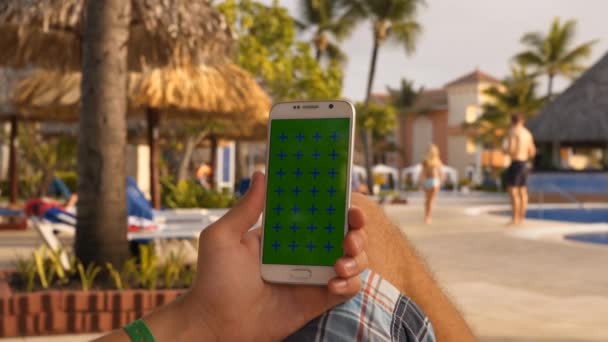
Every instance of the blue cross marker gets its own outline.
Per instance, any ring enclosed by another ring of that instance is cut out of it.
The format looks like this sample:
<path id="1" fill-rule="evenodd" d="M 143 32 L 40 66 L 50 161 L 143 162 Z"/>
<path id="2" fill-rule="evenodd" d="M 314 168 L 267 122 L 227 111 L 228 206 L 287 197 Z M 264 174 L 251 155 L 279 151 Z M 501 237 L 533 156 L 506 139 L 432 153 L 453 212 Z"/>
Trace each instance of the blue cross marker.
<path id="1" fill-rule="evenodd" d="M 336 170 L 334 169 L 336 168 L 331 168 L 329 172 L 328 171 L 329 176 L 333 179 L 337 174 Z"/>
<path id="2" fill-rule="evenodd" d="M 281 142 L 285 142 L 288 138 L 283 131 L 279 137 L 280 141 L 281 139 Z"/>
<path id="3" fill-rule="evenodd" d="M 296 185 L 296 186 L 292 191 L 297 198 L 298 196 L 301 192 L 302 192 L 299 187 L 299 186 Z"/>
<path id="4" fill-rule="evenodd" d="M 314 215 L 318 210 L 318 209 L 313 203 L 312 205 L 308 210 L 310 211 L 311 215 Z"/>
<path id="5" fill-rule="evenodd" d="M 335 130 L 330 136 L 335 143 L 339 137 L 339 136 Z"/>
<path id="6" fill-rule="evenodd" d="M 297 160 L 300 160 L 303 156 L 302 152 L 299 150 L 298 149 L 297 153 L 293 154 L 294 158 L 295 156 Z"/>
<path id="7" fill-rule="evenodd" d="M 319 190 L 315 187 L 317 186 L 312 185 L 314 186 L 308 191 L 311 192 L 313 198 L 315 198 L 317 193 L 319 193 Z"/>
<path id="8" fill-rule="evenodd" d="M 324 228 L 328 233 L 332 233 L 333 230 L 335 230 L 335 226 L 334 226 L 330 223 L 325 227 Z"/>
<path id="9" fill-rule="evenodd" d="M 333 245 L 329 242 L 327 242 L 327 244 L 323 247 L 327 250 L 328 254 L 333 248 Z"/>
<path id="10" fill-rule="evenodd" d="M 303 175 L 303 173 L 300 168 L 297 168 L 293 173 L 293 174 L 296 178 L 296 179 Z"/>
<path id="11" fill-rule="evenodd" d="M 272 227 L 275 231 L 276 232 L 277 232 L 281 229 L 281 225 L 278 223 L 277 223 Z"/>
<path id="12" fill-rule="evenodd" d="M 312 234 L 317 228 L 317 226 L 313 223 L 311 223 L 307 228 Z"/>
<path id="13" fill-rule="evenodd" d="M 282 177 L 286 175 L 286 173 L 281 167 L 276 173 L 280 180 L 281 178 L 282 180 Z"/>
<path id="14" fill-rule="evenodd" d="M 313 171 L 312 170 L 310 174 L 313 176 L 313 180 L 314 178 L 315 180 L 320 173 L 317 168 L 314 168 Z"/>
<path id="15" fill-rule="evenodd" d="M 281 212 L 284 208 L 283 209 L 279 203 L 277 206 L 272 209 L 275 211 L 276 215 L 280 215 Z"/>
<path id="16" fill-rule="evenodd" d="M 329 216 L 333 215 L 333 214 L 336 210 L 331 203 L 330 205 L 326 210 Z"/>
<path id="17" fill-rule="evenodd" d="M 285 192 L 283 188 L 280 186 L 273 192 L 277 193 L 277 196 L 280 197 L 283 192 Z"/>
<path id="18" fill-rule="evenodd" d="M 311 240 L 306 246 L 306 248 L 310 251 L 308 252 L 312 252 L 312 251 L 316 246 L 316 244 L 315 246 Z"/>
<path id="19" fill-rule="evenodd" d="M 312 155 L 312 156 L 314 160 L 318 160 L 321 155 L 316 149 L 315 151 Z"/>
<path id="20" fill-rule="evenodd" d="M 319 140 L 320 140 L 322 136 L 318 133 L 320 132 L 315 132 L 314 136 L 313 134 L 313 140 L 314 138 L 315 142 L 319 142 Z"/>
<path id="21" fill-rule="evenodd" d="M 295 242 L 296 241 L 293 241 L 288 245 L 289 247 L 292 251 L 293 253 L 295 250 L 298 246 Z"/>
<path id="22" fill-rule="evenodd" d="M 297 214 L 298 213 L 300 209 L 297 205 L 298 204 L 294 204 L 292 208 L 291 207 L 291 212 L 292 210 L 293 214 Z"/>
<path id="23" fill-rule="evenodd" d="M 275 240 L 273 244 L 272 245 L 273 249 L 274 247 L 275 252 L 277 252 L 279 247 L 282 245 L 277 241 Z"/>
<path id="24" fill-rule="evenodd" d="M 281 158 L 279 159 L 282 160 L 287 157 L 287 153 L 286 155 L 282 150 L 281 152 L 277 154 L 277 157 Z"/>
<path id="25" fill-rule="evenodd" d="M 301 143 L 304 138 L 304 134 L 303 136 L 302 132 L 300 132 L 296 135 L 296 139 Z"/>
<path id="26" fill-rule="evenodd" d="M 334 197 L 332 196 L 337 192 L 335 188 L 334 189 L 333 185 L 326 191 L 328 192 L 330 197 Z"/>
<path id="27" fill-rule="evenodd" d="M 290 226 L 290 230 L 291 229 L 293 233 L 297 233 L 296 232 L 299 228 L 296 223 L 294 223 Z"/>
<path id="28" fill-rule="evenodd" d="M 332 153 L 328 155 L 333 159 L 331 160 L 335 160 L 338 155 L 335 150 L 336 149 L 332 150 Z"/>

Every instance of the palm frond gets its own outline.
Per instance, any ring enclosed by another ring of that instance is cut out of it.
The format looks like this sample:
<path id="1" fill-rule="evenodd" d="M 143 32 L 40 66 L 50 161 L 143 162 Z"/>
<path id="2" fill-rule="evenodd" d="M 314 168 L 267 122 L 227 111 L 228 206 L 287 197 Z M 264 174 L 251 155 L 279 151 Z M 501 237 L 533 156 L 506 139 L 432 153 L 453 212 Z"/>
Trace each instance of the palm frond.
<path id="1" fill-rule="evenodd" d="M 404 21 L 395 23 L 394 22 L 390 29 L 389 40 L 399 44 L 403 44 L 405 48 L 406 53 L 409 54 L 413 53 L 415 50 L 416 43 L 418 39 L 422 33 L 422 26 L 417 22 L 413 20 Z"/>
<path id="2" fill-rule="evenodd" d="M 545 61 L 542 55 L 540 55 L 533 51 L 526 51 L 516 55 L 514 58 L 516 62 L 525 66 L 541 67 L 541 66 L 545 65 Z"/>
<path id="3" fill-rule="evenodd" d="M 339 46 L 333 43 L 329 43 L 327 46 L 325 53 L 329 59 L 334 60 L 342 64 L 346 62 L 347 62 L 347 56 L 339 47 Z"/>

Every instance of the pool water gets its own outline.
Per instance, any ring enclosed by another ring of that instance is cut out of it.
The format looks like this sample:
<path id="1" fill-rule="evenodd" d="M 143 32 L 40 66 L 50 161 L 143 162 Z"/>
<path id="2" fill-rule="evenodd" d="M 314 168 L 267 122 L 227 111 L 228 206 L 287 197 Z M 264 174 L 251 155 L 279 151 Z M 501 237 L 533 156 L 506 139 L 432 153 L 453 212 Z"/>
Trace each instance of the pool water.
<path id="1" fill-rule="evenodd" d="M 604 244 L 608 245 L 608 232 L 596 232 L 594 233 L 583 233 L 569 234 L 564 237 L 567 239 L 581 242 L 599 244 Z"/>
<path id="2" fill-rule="evenodd" d="M 590 209 L 578 208 L 574 209 L 558 208 L 560 209 L 555 208 L 551 209 L 531 209 L 527 211 L 526 217 L 532 219 L 539 219 L 561 221 L 580 223 L 608 223 L 608 208 L 598 208 Z"/>
<path id="3" fill-rule="evenodd" d="M 588 209 L 578 208 L 574 209 L 556 208 L 551 209 L 536 209 L 528 210 L 526 217 L 533 219 L 540 219 L 562 221 L 580 223 L 608 223 L 608 208 L 600 208 Z M 580 242 L 597 244 L 608 245 L 608 232 L 593 232 L 591 233 L 578 233 L 565 235 L 565 238 L 571 240 Z"/>

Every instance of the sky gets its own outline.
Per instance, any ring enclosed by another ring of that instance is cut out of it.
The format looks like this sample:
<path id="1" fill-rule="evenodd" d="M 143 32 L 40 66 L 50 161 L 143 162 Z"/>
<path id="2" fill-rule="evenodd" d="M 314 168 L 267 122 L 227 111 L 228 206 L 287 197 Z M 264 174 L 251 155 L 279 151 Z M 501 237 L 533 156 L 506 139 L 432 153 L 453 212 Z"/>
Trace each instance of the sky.
<path id="1" fill-rule="evenodd" d="M 594 47 L 592 55 L 586 63 L 590 66 L 608 51 L 608 22 L 605 17 L 608 12 L 608 0 L 467 0 L 427 0 L 427 6 L 421 10 L 418 19 L 424 30 L 414 54 L 407 57 L 402 46 L 384 45 L 380 50 L 373 90 L 377 92 L 385 91 L 387 85 L 397 87 L 402 77 L 413 80 L 416 86 L 423 86 L 428 89 L 441 87 L 448 82 L 478 68 L 500 79 L 508 75 L 510 58 L 522 49 L 519 40 L 524 33 L 532 31 L 548 31 L 552 18 L 558 16 L 564 19 L 574 19 L 578 21 L 576 43 L 595 39 L 599 40 Z M 353 100 L 360 100 L 364 98 L 371 53 L 372 41 L 370 24 L 363 22 L 355 29 L 350 38 L 340 44 L 349 58 L 345 73 L 343 96 Z M 287 7 L 293 16 L 298 17 L 298 0 L 279 0 L 280 4 Z M 558 90 L 566 87 L 570 81 L 558 79 L 555 86 Z M 546 86 L 541 82 L 539 92 L 544 94 Z M 270 4 L 271 0 L 262 0 Z"/>

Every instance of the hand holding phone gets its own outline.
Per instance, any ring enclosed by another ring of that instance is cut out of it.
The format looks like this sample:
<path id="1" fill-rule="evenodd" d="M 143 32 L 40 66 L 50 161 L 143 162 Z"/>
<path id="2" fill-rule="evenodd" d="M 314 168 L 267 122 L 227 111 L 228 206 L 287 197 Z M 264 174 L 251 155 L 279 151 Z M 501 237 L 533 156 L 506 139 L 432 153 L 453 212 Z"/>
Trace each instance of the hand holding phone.
<path id="1" fill-rule="evenodd" d="M 347 214 L 350 203 L 350 186 L 355 113 L 352 104 L 344 101 L 318 101 L 314 102 L 291 102 L 275 104 L 270 114 L 267 167 L 267 185 L 266 202 L 263 221 L 263 243 L 261 260 L 262 277 L 269 282 L 324 285 L 335 276 L 334 265 L 343 254 L 342 244 L 348 228 Z"/>

